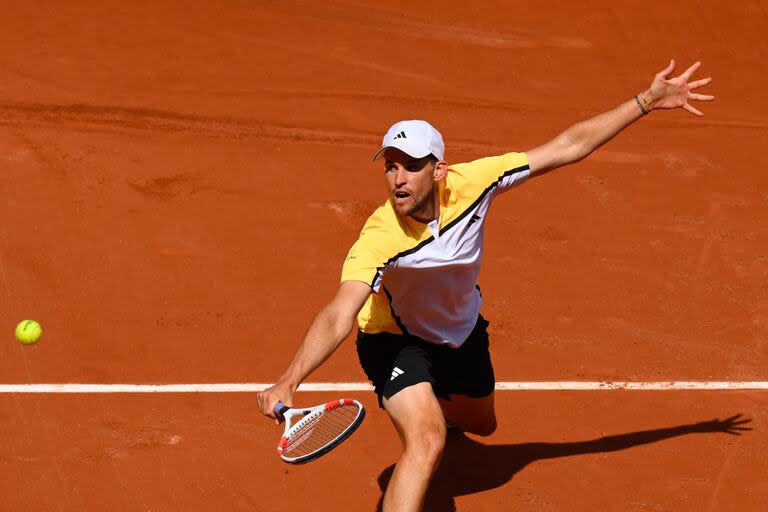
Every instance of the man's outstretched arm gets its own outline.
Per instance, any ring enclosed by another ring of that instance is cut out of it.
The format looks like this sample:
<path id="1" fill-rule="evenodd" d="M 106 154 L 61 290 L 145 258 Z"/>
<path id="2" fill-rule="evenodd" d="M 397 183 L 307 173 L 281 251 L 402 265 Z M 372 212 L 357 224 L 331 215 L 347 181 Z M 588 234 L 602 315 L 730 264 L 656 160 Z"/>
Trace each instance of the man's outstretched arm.
<path id="1" fill-rule="evenodd" d="M 688 80 L 700 66 L 700 61 L 694 64 L 678 77 L 669 78 L 676 66 L 673 59 L 667 68 L 656 74 L 649 89 L 609 111 L 575 124 L 550 141 L 527 152 L 532 175 L 540 174 L 583 159 L 593 151 L 607 142 L 629 125 L 652 110 L 682 108 L 698 116 L 703 116 L 701 112 L 689 104 L 689 100 L 711 101 L 714 96 L 699 94 L 692 91 L 711 82 L 711 77 L 691 82 Z"/>
<path id="2" fill-rule="evenodd" d="M 276 403 L 280 401 L 289 406 L 293 406 L 293 396 L 300 383 L 332 354 L 353 329 L 356 317 L 371 292 L 370 285 L 359 281 L 344 281 L 340 285 L 336 295 L 332 301 L 320 310 L 311 324 L 301 344 L 287 370 L 273 386 L 258 394 L 257 398 L 260 411 L 265 415 L 275 419 L 273 409 Z"/>

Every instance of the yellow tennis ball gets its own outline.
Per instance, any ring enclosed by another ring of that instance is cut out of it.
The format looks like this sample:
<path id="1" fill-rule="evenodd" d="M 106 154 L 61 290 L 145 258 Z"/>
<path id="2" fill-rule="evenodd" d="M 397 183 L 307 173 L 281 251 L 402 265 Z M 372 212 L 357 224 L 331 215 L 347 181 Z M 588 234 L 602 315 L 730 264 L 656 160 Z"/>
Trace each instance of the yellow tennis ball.
<path id="1" fill-rule="evenodd" d="M 22 344 L 28 345 L 36 343 L 42 335 L 42 328 L 35 320 L 25 320 L 16 325 L 15 336 Z"/>

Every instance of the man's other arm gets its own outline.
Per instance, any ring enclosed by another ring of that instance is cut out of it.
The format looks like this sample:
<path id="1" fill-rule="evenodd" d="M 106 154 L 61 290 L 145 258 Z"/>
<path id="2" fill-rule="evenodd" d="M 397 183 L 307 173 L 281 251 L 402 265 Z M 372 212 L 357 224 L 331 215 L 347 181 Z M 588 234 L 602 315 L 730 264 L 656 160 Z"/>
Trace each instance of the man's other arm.
<path id="1" fill-rule="evenodd" d="M 682 108 L 698 116 L 703 115 L 700 111 L 690 105 L 688 100 L 713 100 L 714 96 L 698 94 L 691 91 L 711 82 L 711 77 L 691 82 L 687 81 L 700 66 L 699 62 L 694 64 L 678 77 L 668 78 L 674 70 L 675 64 L 673 59 L 665 69 L 655 75 L 650 88 L 611 110 L 571 126 L 552 140 L 527 152 L 532 175 L 541 174 L 582 159 L 607 142 L 632 123 L 652 110 Z"/>
<path id="2" fill-rule="evenodd" d="M 321 309 L 315 317 L 309 328 L 292 361 L 285 372 L 274 385 L 258 394 L 258 403 L 261 413 L 269 417 L 275 418 L 273 409 L 278 400 L 289 406 L 293 406 L 293 396 L 300 383 L 332 354 L 353 329 L 357 315 L 372 291 L 369 285 L 360 281 L 344 281 L 340 285 L 334 299 Z"/>

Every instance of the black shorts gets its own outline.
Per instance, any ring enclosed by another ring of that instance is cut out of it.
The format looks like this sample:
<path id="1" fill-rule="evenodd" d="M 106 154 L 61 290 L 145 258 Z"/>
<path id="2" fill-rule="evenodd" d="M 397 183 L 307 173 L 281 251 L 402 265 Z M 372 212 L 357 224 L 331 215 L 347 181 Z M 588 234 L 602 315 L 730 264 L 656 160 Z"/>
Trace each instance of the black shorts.
<path id="1" fill-rule="evenodd" d="M 404 388 L 423 382 L 431 383 L 436 396 L 450 400 L 450 395 L 459 394 L 475 397 L 489 396 L 494 390 L 495 380 L 489 352 L 488 322 L 479 315 L 476 324 L 466 341 L 458 348 L 430 343 L 417 337 L 387 333 L 368 334 L 358 331 L 356 343 L 358 356 L 363 369 L 375 388 L 381 406 L 383 397 L 389 399 Z"/>

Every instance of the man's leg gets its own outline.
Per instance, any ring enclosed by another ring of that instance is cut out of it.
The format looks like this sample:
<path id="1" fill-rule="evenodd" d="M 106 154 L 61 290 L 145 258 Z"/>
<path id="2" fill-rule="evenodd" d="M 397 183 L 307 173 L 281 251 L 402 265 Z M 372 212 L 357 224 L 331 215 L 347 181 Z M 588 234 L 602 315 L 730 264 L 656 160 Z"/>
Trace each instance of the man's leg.
<path id="1" fill-rule="evenodd" d="M 489 436 L 496 430 L 497 424 L 494 406 L 494 393 L 492 392 L 485 397 L 473 398 L 466 395 L 455 394 L 451 395 L 451 402 L 441 398 L 438 399 L 446 419 L 450 421 L 459 429 L 466 432 L 482 436 Z"/>
<path id="2" fill-rule="evenodd" d="M 483 436 L 491 435 L 497 429 L 497 424 L 494 406 L 494 396 L 495 378 L 489 350 L 488 322 L 480 315 L 471 334 L 458 349 L 451 349 L 444 346 L 434 349 L 437 355 L 432 371 L 436 378 L 435 390 L 440 395 L 439 402 L 446 419 L 463 431 Z M 450 400 L 441 398 L 449 395 Z"/>
<path id="3" fill-rule="evenodd" d="M 403 452 L 396 465 L 383 499 L 383 512 L 415 512 L 421 510 L 428 485 L 440 461 L 445 443 L 446 432 L 444 416 L 430 383 L 424 382 L 403 389 L 389 399 L 383 399 L 383 404 L 400 436 L 403 446 Z"/>

